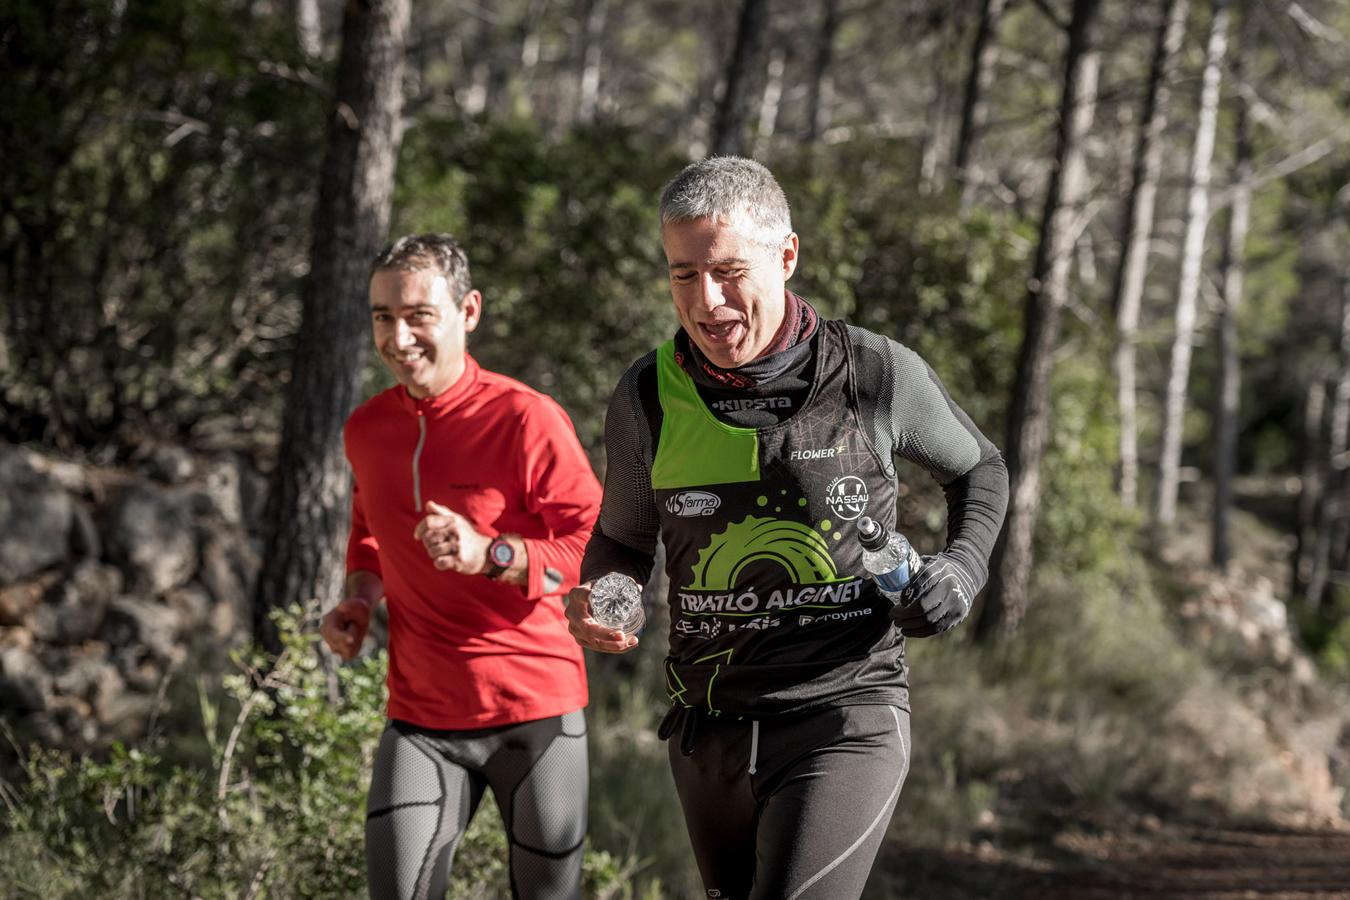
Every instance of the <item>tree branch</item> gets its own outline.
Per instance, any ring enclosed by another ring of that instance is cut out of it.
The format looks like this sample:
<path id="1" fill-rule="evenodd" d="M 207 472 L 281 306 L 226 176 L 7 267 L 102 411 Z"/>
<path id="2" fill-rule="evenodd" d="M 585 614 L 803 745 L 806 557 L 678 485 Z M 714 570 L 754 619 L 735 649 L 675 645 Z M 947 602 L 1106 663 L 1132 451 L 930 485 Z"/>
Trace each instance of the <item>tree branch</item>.
<path id="1" fill-rule="evenodd" d="M 1249 184 L 1250 190 L 1254 192 L 1267 185 L 1314 163 L 1326 156 L 1350 137 L 1350 129 L 1343 129 L 1337 133 L 1316 142 L 1286 157 L 1282 160 L 1254 175 Z M 1232 204 L 1236 191 L 1235 187 L 1230 187 L 1214 194 L 1211 200 L 1210 216 Z"/>

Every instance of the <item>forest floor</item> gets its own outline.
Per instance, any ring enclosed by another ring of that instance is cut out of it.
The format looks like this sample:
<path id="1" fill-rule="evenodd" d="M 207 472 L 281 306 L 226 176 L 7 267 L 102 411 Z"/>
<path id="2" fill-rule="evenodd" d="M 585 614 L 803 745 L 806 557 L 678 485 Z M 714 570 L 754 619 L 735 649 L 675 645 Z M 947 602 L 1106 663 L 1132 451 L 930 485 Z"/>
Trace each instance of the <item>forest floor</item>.
<path id="1" fill-rule="evenodd" d="M 988 847 L 940 851 L 916 851 L 893 856 L 892 869 L 914 877 L 910 884 L 896 884 L 896 895 L 912 900 L 993 900 L 1122 900 L 1129 897 L 1156 900 L 1237 900 L 1244 897 L 1266 900 L 1325 900 L 1350 897 L 1350 830 L 1223 829 L 1158 825 L 1154 829 L 1122 833 L 1065 832 L 1056 839 L 1051 855 L 1031 861 L 1002 855 Z"/>

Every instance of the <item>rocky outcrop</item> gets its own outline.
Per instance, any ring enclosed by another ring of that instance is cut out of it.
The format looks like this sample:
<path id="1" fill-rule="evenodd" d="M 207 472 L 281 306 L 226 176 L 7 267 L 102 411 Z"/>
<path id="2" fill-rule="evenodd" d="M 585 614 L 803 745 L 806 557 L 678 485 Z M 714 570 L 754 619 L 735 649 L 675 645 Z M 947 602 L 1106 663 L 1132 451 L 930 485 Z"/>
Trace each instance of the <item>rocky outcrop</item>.
<path id="1" fill-rule="evenodd" d="M 230 452 L 200 459 L 180 448 L 160 447 L 145 456 L 134 470 L 100 468 L 59 461 L 24 448 L 0 444 L 0 714 L 23 736 L 75 749 L 97 746 L 114 739 L 133 740 L 141 734 L 172 673 L 223 658 L 223 650 L 248 638 L 252 586 L 260 563 L 257 539 L 246 526 L 258 521 L 267 483 L 245 457 Z"/>
<path id="2" fill-rule="evenodd" d="M 1207 647 L 1211 656 L 1222 662 L 1225 684 L 1239 696 L 1251 721 L 1228 724 L 1267 742 L 1272 751 L 1265 754 L 1264 767 L 1229 800 L 1238 808 L 1298 810 L 1286 823 L 1295 826 L 1342 824 L 1350 817 L 1350 800 L 1346 791 L 1350 769 L 1350 720 L 1344 687 L 1323 683 L 1312 660 L 1295 639 L 1285 605 L 1276 594 L 1272 578 L 1235 565 L 1227 575 L 1175 561 L 1173 571 L 1186 598 L 1177 609 L 1192 644 Z"/>
<path id="3" fill-rule="evenodd" d="M 70 544 L 74 501 L 66 489 L 39 466 L 31 463 L 26 454 L 12 452 L 0 454 L 0 482 L 5 488 L 0 494 L 0 585 L 13 583 L 60 562 L 66 557 Z"/>

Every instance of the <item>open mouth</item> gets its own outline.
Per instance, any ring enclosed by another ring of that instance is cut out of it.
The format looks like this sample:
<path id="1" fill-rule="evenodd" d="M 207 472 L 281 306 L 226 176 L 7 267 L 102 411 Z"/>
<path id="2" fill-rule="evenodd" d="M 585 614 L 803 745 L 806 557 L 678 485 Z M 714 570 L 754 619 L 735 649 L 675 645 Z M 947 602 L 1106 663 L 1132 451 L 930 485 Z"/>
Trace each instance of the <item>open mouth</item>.
<path id="1" fill-rule="evenodd" d="M 728 321 L 724 322 L 699 323 L 698 328 L 709 341 L 716 344 L 730 344 L 739 338 L 743 330 L 743 324 L 738 321 Z"/>

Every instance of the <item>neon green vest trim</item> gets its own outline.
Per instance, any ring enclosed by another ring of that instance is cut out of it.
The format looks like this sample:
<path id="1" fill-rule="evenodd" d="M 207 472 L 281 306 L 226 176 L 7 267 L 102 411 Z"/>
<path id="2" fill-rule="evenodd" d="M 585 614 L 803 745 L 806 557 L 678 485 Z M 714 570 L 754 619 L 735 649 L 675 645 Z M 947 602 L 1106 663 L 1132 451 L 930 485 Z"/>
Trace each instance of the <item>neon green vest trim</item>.
<path id="1" fill-rule="evenodd" d="M 693 380 L 674 360 L 674 341 L 668 341 L 657 350 L 657 374 L 659 397 L 663 415 L 660 437 L 651 472 L 652 487 L 657 490 L 722 484 L 760 481 L 758 435 L 755 429 L 730 426 L 717 420 L 699 397 Z"/>

